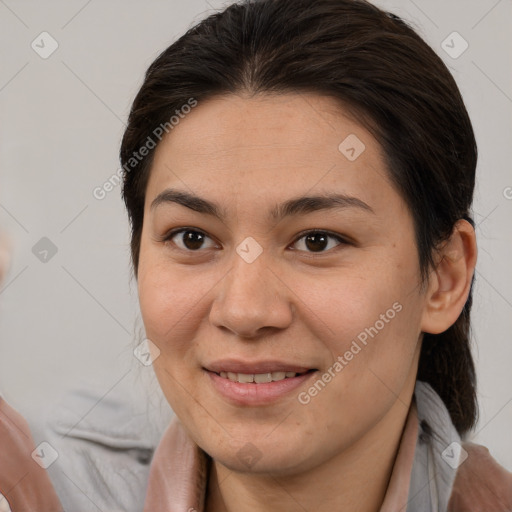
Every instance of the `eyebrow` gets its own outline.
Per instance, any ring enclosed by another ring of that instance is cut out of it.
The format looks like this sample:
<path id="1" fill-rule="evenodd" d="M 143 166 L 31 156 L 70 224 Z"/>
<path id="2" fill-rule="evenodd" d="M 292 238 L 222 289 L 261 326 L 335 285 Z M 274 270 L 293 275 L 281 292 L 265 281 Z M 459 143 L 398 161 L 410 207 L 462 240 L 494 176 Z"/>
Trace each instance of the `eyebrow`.
<path id="1" fill-rule="evenodd" d="M 324 210 L 332 210 L 354 208 L 375 214 L 374 210 L 365 202 L 355 197 L 337 193 L 325 193 L 325 194 L 310 196 L 304 196 L 293 198 L 271 208 L 269 212 L 269 219 L 275 221 L 279 221 L 286 217 L 296 215 L 303 215 L 314 212 Z M 151 203 L 150 210 L 154 210 L 160 205 L 172 203 L 179 204 L 197 212 L 213 216 L 223 221 L 227 218 L 227 212 L 216 203 L 215 203 L 188 192 L 171 189 L 166 189 L 157 196 Z"/>

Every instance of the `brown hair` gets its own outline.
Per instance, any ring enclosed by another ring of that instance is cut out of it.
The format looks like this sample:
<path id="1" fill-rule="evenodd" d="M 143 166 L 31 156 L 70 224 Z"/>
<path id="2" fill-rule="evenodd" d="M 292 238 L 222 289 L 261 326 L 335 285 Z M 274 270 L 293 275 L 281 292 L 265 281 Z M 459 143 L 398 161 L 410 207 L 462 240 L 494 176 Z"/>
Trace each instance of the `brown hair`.
<path id="1" fill-rule="evenodd" d="M 218 94 L 309 92 L 331 96 L 348 106 L 374 135 L 384 150 L 391 180 L 407 203 L 414 220 L 417 248 L 423 283 L 433 265 L 436 247 L 449 237 L 457 220 L 465 219 L 474 225 L 470 213 L 474 187 L 477 150 L 472 125 L 455 81 L 441 59 L 405 21 L 362 0 L 255 0 L 232 5 L 200 22 L 159 55 L 147 70 L 144 82 L 133 103 L 120 149 L 121 164 L 124 170 L 123 195 L 131 224 L 131 253 L 134 272 L 137 277 L 145 194 L 154 151 L 141 158 L 138 150 L 154 139 L 157 127 L 168 126 L 170 117 L 191 99 L 200 102 Z M 424 334 L 417 379 L 427 381 L 442 398 L 459 433 L 464 434 L 476 423 L 477 413 L 475 369 L 470 349 L 470 326 L 471 290 L 467 302 L 456 323 L 440 335 Z"/>

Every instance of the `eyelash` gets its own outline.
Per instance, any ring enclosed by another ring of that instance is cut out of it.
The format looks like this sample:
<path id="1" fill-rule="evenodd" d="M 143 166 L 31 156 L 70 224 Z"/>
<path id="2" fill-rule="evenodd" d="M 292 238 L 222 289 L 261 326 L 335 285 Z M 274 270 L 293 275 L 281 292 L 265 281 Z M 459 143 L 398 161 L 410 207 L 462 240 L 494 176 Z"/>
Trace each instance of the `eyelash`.
<path id="1" fill-rule="evenodd" d="M 300 232 L 292 244 L 293 245 L 307 236 L 311 234 L 323 234 L 338 241 L 342 245 L 350 245 L 352 242 L 338 234 L 327 230 L 312 229 Z M 181 233 L 190 232 L 198 233 L 206 237 L 212 239 L 204 232 L 195 228 L 180 228 L 173 230 L 164 236 L 162 240 L 165 244 L 172 242 L 172 238 Z M 305 252 L 313 256 L 325 254 L 336 248 L 332 248 L 327 250 L 317 252 L 311 251 L 298 251 L 301 252 Z M 201 249 L 196 250 L 182 249 L 181 247 L 177 247 L 178 250 L 190 253 L 197 253 L 201 252 Z"/>

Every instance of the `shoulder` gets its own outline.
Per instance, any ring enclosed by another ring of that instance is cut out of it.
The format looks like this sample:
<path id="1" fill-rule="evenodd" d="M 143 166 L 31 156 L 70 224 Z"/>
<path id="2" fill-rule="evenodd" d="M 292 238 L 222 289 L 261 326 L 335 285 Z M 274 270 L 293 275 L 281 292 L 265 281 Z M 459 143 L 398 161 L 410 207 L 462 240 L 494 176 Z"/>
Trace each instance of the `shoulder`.
<path id="1" fill-rule="evenodd" d="M 138 372 L 129 371 L 108 391 L 104 379 L 81 379 L 63 393 L 57 401 L 50 404 L 47 413 L 47 419 L 41 430 L 41 437 L 48 441 L 60 455 L 57 462 L 49 468 L 48 472 L 65 510 L 90 510 L 90 496 L 94 496 L 94 503 L 101 510 L 122 510 L 126 512 L 133 512 L 142 510 L 153 452 L 173 414 L 155 382 L 146 382 Z M 86 491 L 77 494 L 77 487 Z"/>
<path id="2" fill-rule="evenodd" d="M 508 471 L 495 460 L 485 446 L 467 442 L 462 444 L 463 449 L 467 452 L 467 457 L 459 467 L 457 471 L 447 512 L 512 512 L 512 473 Z"/>

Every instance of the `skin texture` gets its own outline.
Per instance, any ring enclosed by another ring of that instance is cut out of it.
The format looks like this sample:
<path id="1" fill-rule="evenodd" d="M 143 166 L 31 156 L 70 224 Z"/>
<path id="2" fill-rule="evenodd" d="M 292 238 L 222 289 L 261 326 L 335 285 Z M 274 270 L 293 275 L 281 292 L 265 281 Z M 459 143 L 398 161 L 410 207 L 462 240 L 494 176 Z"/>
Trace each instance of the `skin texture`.
<path id="1" fill-rule="evenodd" d="M 438 267 L 425 287 L 420 286 L 420 274 L 411 213 L 389 180 L 381 148 L 372 135 L 332 99 L 314 94 L 256 95 L 219 96 L 198 104 L 157 147 L 147 188 L 138 273 L 139 300 L 147 336 L 160 352 L 152 364 L 165 396 L 195 442 L 213 458 L 206 510 L 339 510 L 376 511 L 383 499 L 414 388 L 422 332 L 442 332 L 455 322 L 465 303 L 476 258 L 474 231 L 466 221 L 460 221 L 438 258 Z M 274 360 L 317 370 L 302 386 L 269 404 L 254 406 L 236 404 L 220 395 L 204 367 L 226 356 L 248 362 Z M 372 211 L 352 206 L 291 215 L 278 221 L 268 218 L 271 209 L 289 199 L 329 193 L 345 194 L 365 202 Z M 298 393 L 305 392 L 349 350 L 357 336 L 380 320 L 378 331 L 342 369 L 307 404 L 299 403 Z M 222 220 L 169 201 L 151 209 L 151 202 L 167 188 L 192 193 L 217 204 L 226 215 Z M 366 146 L 353 162 L 337 147 L 352 133 Z M 235 250 L 249 236 L 262 248 L 262 253 L 250 264 Z M 344 243 L 329 237 L 323 247 L 318 238 L 306 244 L 305 230 L 330 231 L 348 240 Z M 205 235 L 202 243 L 186 244 L 183 231 L 164 241 L 171 229 L 191 228 Z M 242 455 L 250 447 L 253 457 L 250 465 Z M 385 312 L 400 305 L 392 320 Z"/>

